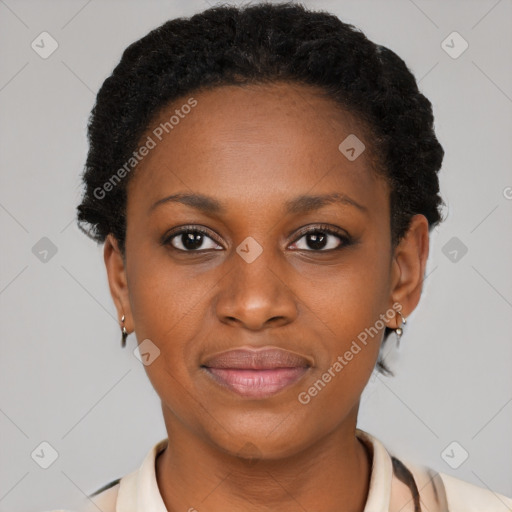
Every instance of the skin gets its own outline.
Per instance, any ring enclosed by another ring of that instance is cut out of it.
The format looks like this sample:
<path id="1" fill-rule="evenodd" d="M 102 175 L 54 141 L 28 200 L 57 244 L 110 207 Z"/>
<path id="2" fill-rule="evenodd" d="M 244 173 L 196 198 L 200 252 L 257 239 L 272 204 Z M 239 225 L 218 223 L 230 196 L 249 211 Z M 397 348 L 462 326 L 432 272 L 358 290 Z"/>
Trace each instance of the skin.
<path id="1" fill-rule="evenodd" d="M 222 87 L 192 95 L 199 103 L 140 163 L 127 188 L 126 259 L 111 234 L 105 242 L 104 255 L 110 289 L 120 318 L 124 313 L 127 332 L 135 332 L 139 343 L 149 338 L 161 353 L 145 370 L 159 396 L 170 443 L 155 461 L 158 486 L 168 511 L 227 511 L 254 512 L 263 510 L 333 512 L 363 511 L 369 487 L 371 459 L 355 433 L 360 397 L 375 365 L 384 332 L 383 328 L 306 406 L 298 401 L 298 393 L 305 391 L 351 346 L 352 341 L 398 301 L 406 318 L 419 303 L 429 246 L 428 223 L 424 215 L 414 215 L 408 233 L 393 251 L 391 247 L 389 187 L 371 168 L 370 144 L 356 119 L 309 86 L 276 83 L 264 86 Z M 301 380 L 267 399 L 248 399 L 219 387 L 200 366 L 207 356 L 241 346 L 278 346 L 310 359 L 312 366 Z M 335 192 L 348 195 L 367 210 L 336 202 L 308 212 L 285 213 L 284 203 L 302 194 L 327 194 Z M 224 213 L 206 213 L 178 202 L 167 202 L 149 211 L 154 202 L 177 192 L 206 194 L 217 199 L 226 208 Z M 208 228 L 200 250 L 185 252 L 180 235 L 167 245 L 160 242 L 171 228 L 192 224 Z M 324 223 L 353 239 L 352 245 L 329 233 L 326 247 L 318 249 L 299 229 L 305 227 L 313 229 Z M 368 150 L 351 162 L 339 151 L 338 146 L 352 132 L 363 140 Z M 254 238 L 264 251 L 249 264 L 235 250 L 248 237 Z M 163 108 L 144 136 L 186 102 L 188 98 Z M 393 329 L 402 322 L 398 315 L 384 322 Z"/>

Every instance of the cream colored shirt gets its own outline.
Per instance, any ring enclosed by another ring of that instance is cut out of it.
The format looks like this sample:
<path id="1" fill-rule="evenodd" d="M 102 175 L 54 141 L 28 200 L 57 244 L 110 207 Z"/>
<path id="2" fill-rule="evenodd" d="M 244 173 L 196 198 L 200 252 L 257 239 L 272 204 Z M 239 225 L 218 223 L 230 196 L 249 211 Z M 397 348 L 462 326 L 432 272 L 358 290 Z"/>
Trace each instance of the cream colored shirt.
<path id="1" fill-rule="evenodd" d="M 366 432 L 356 428 L 356 435 L 367 447 L 372 458 L 369 491 L 364 512 L 512 512 L 512 499 L 484 488 L 477 486 L 443 473 L 439 473 L 429 468 L 402 462 L 391 455 L 380 441 Z M 156 456 L 167 446 L 167 438 L 156 443 L 146 456 L 138 469 L 107 485 L 94 495 L 89 496 L 79 512 L 167 512 L 159 490 L 156 478 L 155 465 Z M 63 510 L 56 510 L 52 512 L 67 512 Z M 344 512 L 341 504 L 339 511 Z"/>

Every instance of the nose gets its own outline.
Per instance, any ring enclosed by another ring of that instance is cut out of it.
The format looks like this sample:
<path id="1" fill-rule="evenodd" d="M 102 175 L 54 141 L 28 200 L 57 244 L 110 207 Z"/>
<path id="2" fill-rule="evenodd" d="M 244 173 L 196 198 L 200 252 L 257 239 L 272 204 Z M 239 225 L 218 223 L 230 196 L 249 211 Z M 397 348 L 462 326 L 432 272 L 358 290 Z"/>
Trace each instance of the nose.
<path id="1" fill-rule="evenodd" d="M 293 321 L 298 313 L 296 297 L 290 286 L 286 281 L 286 272 L 269 251 L 264 250 L 257 259 L 249 263 L 234 252 L 228 264 L 232 266 L 230 270 L 219 283 L 220 289 L 215 302 L 216 315 L 221 322 L 234 325 L 238 325 L 250 330 L 260 330 L 272 326 L 283 326 Z"/>

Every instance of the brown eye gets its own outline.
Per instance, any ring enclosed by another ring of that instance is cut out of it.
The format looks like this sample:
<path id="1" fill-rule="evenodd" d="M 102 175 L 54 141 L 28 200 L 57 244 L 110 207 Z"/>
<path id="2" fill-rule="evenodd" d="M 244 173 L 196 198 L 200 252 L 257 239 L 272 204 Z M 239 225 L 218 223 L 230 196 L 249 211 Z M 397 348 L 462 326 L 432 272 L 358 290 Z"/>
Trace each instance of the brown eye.
<path id="1" fill-rule="evenodd" d="M 164 245 L 170 245 L 177 250 L 187 252 L 197 252 L 200 250 L 218 250 L 223 248 L 208 235 L 208 234 L 205 230 L 197 228 L 185 228 L 174 232 L 163 241 Z"/>
<path id="2" fill-rule="evenodd" d="M 338 249 L 349 244 L 351 240 L 347 236 L 336 231 L 332 228 L 322 227 L 317 227 L 308 230 L 304 230 L 299 234 L 303 235 L 293 243 L 295 249 L 317 252 L 324 252 Z M 300 242 L 304 239 L 304 242 Z"/>

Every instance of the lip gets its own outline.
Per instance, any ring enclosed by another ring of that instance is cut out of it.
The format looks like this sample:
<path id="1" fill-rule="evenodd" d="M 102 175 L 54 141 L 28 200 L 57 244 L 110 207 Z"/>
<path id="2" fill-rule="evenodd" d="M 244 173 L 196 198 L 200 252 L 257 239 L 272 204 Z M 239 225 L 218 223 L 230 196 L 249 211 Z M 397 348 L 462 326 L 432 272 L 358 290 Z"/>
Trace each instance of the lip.
<path id="1" fill-rule="evenodd" d="M 258 349 L 241 348 L 223 352 L 207 359 L 202 365 L 217 384 L 242 396 L 249 398 L 267 398 L 292 385 L 302 378 L 311 366 L 311 362 L 306 358 L 295 353 L 282 349 L 273 347 Z"/>
<path id="2" fill-rule="evenodd" d="M 234 349 L 220 353 L 206 359 L 202 365 L 210 368 L 214 368 L 256 370 L 269 370 L 279 368 L 290 368 L 311 366 L 311 362 L 306 358 L 298 354 L 276 347 L 265 347 L 258 349 L 249 348 L 241 347 L 243 348 Z"/>

